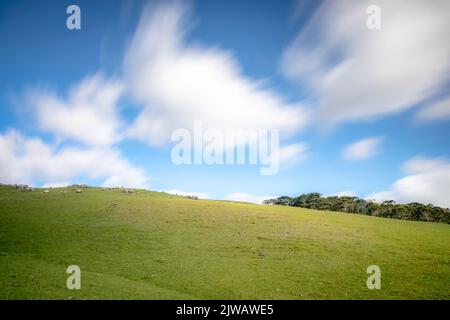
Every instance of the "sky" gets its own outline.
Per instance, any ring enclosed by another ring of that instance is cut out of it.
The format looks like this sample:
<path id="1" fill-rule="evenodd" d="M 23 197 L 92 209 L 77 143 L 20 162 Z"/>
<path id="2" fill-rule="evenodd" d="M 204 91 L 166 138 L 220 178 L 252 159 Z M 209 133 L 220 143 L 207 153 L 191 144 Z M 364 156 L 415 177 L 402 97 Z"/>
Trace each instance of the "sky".
<path id="1" fill-rule="evenodd" d="M 1 1 L 0 9 L 0 182 L 29 184 L 38 187 L 61 186 L 78 183 L 100 186 L 121 186 L 195 195 L 204 198 L 257 202 L 270 197 L 316 192 L 326 195 L 348 195 L 380 201 L 390 199 L 401 203 L 418 202 L 450 207 L 450 41 L 450 4 L 447 0 L 345 1 L 223 1 L 211 0 L 191 1 L 65 0 L 55 1 Z M 279 171 L 270 175 L 261 174 L 261 164 L 175 164 L 171 153 L 177 144 L 171 137 L 178 128 L 192 133 L 196 122 L 220 135 L 231 129 L 279 130 Z M 80 8 L 81 29 L 67 29 L 67 7 L 74 4 Z M 369 28 L 366 21 L 374 13 L 366 11 L 371 4 L 380 8 L 380 29 Z"/>

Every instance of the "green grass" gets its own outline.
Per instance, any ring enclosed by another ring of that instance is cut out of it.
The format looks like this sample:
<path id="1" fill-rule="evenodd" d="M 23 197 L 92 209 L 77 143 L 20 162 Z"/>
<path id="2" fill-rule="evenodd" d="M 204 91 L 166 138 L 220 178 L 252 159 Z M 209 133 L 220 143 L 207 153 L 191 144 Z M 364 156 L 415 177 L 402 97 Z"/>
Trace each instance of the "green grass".
<path id="1" fill-rule="evenodd" d="M 395 220 L 342 213 L 325 212 L 289 207 L 277 207 L 218 201 L 191 200 L 158 192 L 140 191 L 136 194 L 125 194 L 118 190 L 102 191 L 93 187 L 77 195 L 70 189 L 52 189 L 49 194 L 43 194 L 38 190 L 31 192 L 14 191 L 10 188 L 0 187 L 0 299 L 240 299 L 449 299 L 450 287 L 450 226 L 445 224 Z M 366 286 L 366 267 L 373 264 L 380 266 L 382 274 L 382 289 L 369 291 Z M 81 267 L 81 290 L 67 290 L 66 285 L 66 268 L 73 263 Z M 69 190 L 66 195 L 60 190 Z"/>

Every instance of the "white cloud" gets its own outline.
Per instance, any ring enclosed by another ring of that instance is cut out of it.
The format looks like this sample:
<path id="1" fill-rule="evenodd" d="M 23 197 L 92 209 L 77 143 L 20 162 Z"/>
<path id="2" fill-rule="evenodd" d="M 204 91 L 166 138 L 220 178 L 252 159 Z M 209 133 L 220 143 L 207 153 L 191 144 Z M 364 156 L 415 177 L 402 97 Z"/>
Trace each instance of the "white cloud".
<path id="1" fill-rule="evenodd" d="M 119 81 L 105 80 L 101 75 L 97 74 L 85 79 L 71 90 L 67 98 L 63 99 L 52 93 L 41 91 L 35 91 L 28 97 L 37 114 L 37 121 L 40 128 L 44 131 L 53 133 L 59 140 L 69 139 L 81 142 L 88 145 L 103 146 L 110 145 L 120 140 L 119 130 L 121 129 L 122 125 L 118 112 L 116 104 L 122 93 L 122 85 Z"/>
<path id="2" fill-rule="evenodd" d="M 232 193 L 227 195 L 223 197 L 223 200 L 233 201 L 246 202 L 258 204 L 261 204 L 264 200 L 269 199 L 275 198 L 277 197 L 272 195 L 262 196 L 257 196 L 246 193 L 235 192 L 237 193 Z M 201 199 L 212 199 L 214 198 L 211 194 L 202 192 L 193 192 L 183 191 L 176 189 L 172 189 L 164 191 L 165 192 L 171 194 L 183 196 L 187 196 L 191 195 L 196 196 Z"/>
<path id="3" fill-rule="evenodd" d="M 48 182 L 43 184 L 42 187 L 43 188 L 63 188 L 71 185 L 72 183 L 68 182 Z"/>
<path id="4" fill-rule="evenodd" d="M 345 147 L 343 151 L 343 157 L 348 160 L 362 160 L 370 158 L 374 156 L 379 153 L 380 145 L 383 139 L 382 137 L 371 137 L 353 143 Z"/>
<path id="5" fill-rule="evenodd" d="M 183 196 L 190 196 L 188 195 L 196 196 L 201 199 L 210 199 L 211 197 L 208 193 L 200 192 L 188 192 L 175 189 L 173 189 L 164 191 L 164 192 L 171 194 Z"/>
<path id="6" fill-rule="evenodd" d="M 380 192 L 376 192 L 369 194 L 364 198 L 367 200 L 373 200 L 377 202 L 382 202 L 386 200 L 391 200 L 398 201 L 398 198 L 397 198 L 395 193 L 391 191 L 382 191 Z"/>
<path id="7" fill-rule="evenodd" d="M 306 125 L 308 117 L 304 107 L 299 104 L 292 105 L 287 103 L 278 94 L 264 86 L 262 82 L 251 79 L 243 74 L 238 63 L 230 52 L 197 44 L 187 44 L 185 40 L 186 31 L 190 27 L 187 7 L 180 3 L 151 6 L 143 15 L 126 56 L 124 64 L 128 88 L 132 95 L 144 108 L 128 132 L 129 136 L 138 138 L 154 145 L 163 144 L 169 141 L 171 132 L 178 128 L 192 129 L 193 123 L 198 120 L 202 122 L 205 129 L 215 129 L 223 131 L 227 129 L 279 129 L 283 137 L 296 132 Z"/>
<path id="8" fill-rule="evenodd" d="M 450 71 L 450 44 L 448 37 L 450 14 L 450 2 L 446 0 L 425 1 L 421 0 L 379 0 L 375 2 L 381 9 L 381 30 L 369 30 L 366 26 L 367 13 L 365 8 L 374 3 L 370 0 L 352 1 L 335 0 L 324 2 L 284 53 L 282 63 L 282 70 L 290 78 L 309 88 L 318 101 L 317 122 L 331 124 L 344 121 L 371 119 L 410 108 L 416 104 L 439 93 L 449 79 Z"/>
<path id="9" fill-rule="evenodd" d="M 308 156 L 307 151 L 309 148 L 307 144 L 305 143 L 296 143 L 294 144 L 286 145 L 280 147 L 279 154 L 280 163 L 288 165 L 294 164 L 304 159 Z"/>
<path id="10" fill-rule="evenodd" d="M 41 139 L 35 138 L 27 139 L 15 130 L 11 130 L 4 134 L 0 134 L 0 181 L 7 183 L 24 183 L 33 185 L 36 180 L 44 180 L 44 185 L 51 181 L 66 181 L 73 180 L 80 176 L 86 176 L 93 179 L 104 179 L 104 186 L 120 186 L 148 188 L 149 178 L 143 170 L 135 167 L 122 158 L 118 151 L 109 147 L 84 148 L 64 147 L 60 149 L 45 143 Z"/>
<path id="11" fill-rule="evenodd" d="M 338 192 L 331 196 L 344 197 L 357 197 L 357 196 L 356 192 L 349 190 L 344 191 Z"/>
<path id="12" fill-rule="evenodd" d="M 263 196 L 257 196 L 245 193 L 232 193 L 224 197 L 224 200 L 237 201 L 244 202 L 248 202 L 252 203 L 261 204 L 264 200 L 276 198 L 276 196 L 269 195 Z"/>
<path id="13" fill-rule="evenodd" d="M 416 114 L 416 119 L 423 121 L 446 120 L 450 120 L 450 96 L 444 99 L 425 107 L 421 108 Z"/>
<path id="14" fill-rule="evenodd" d="M 441 167 L 446 165 L 447 161 L 444 157 L 434 158 L 426 158 L 422 156 L 417 156 L 405 162 L 402 167 L 403 171 L 408 174 L 413 174 L 426 172 L 434 170 L 436 168 Z"/>
<path id="15" fill-rule="evenodd" d="M 416 157 L 411 159 L 404 164 L 403 169 L 407 175 L 393 183 L 389 190 L 370 194 L 364 198 L 369 199 L 373 199 L 378 201 L 389 200 L 394 200 L 401 203 L 418 202 L 426 204 L 430 203 L 438 206 L 450 208 L 450 162 L 444 158 L 431 158 Z"/>

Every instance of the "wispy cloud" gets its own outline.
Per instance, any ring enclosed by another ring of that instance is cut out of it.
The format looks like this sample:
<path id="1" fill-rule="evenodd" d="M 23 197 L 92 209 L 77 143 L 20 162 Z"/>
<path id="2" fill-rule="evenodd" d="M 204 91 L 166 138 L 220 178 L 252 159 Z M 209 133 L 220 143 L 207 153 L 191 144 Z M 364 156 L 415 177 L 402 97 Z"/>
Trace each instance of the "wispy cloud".
<path id="1" fill-rule="evenodd" d="M 343 197 L 356 197 L 357 195 L 358 194 L 354 191 L 350 190 L 346 190 L 344 191 L 338 192 L 332 195 L 332 196 Z"/>
<path id="2" fill-rule="evenodd" d="M 68 181 L 64 182 L 47 182 L 42 185 L 43 188 L 61 188 L 66 187 L 71 185 L 72 183 Z"/>
<path id="3" fill-rule="evenodd" d="M 382 137 L 371 137 L 361 140 L 357 141 L 345 147 L 343 151 L 343 158 L 349 160 L 364 160 L 372 157 L 378 154 L 380 150 L 380 145 L 383 139 Z"/>
<path id="4" fill-rule="evenodd" d="M 307 88 L 318 99 L 317 122 L 331 124 L 339 122 L 372 119 L 407 109 L 439 93 L 449 79 L 450 71 L 450 43 L 448 39 L 448 22 L 450 18 L 450 2 L 446 0 L 427 1 L 417 0 L 380 0 L 375 2 L 381 9 L 381 30 L 369 30 L 366 26 L 367 13 L 366 9 L 373 1 L 355 1 L 333 0 L 323 2 L 315 14 L 285 51 L 282 62 L 282 70 L 290 78 Z"/>
<path id="5" fill-rule="evenodd" d="M 265 200 L 275 198 L 277 197 L 272 195 L 261 196 L 257 196 L 246 193 L 232 193 L 224 197 L 224 200 L 247 202 L 253 203 L 260 204 Z"/>
<path id="6" fill-rule="evenodd" d="M 47 144 L 38 138 L 26 138 L 16 131 L 12 130 L 4 134 L 0 134 L 0 181 L 7 183 L 25 183 L 34 185 L 35 181 L 44 181 L 44 185 L 52 181 L 73 181 L 82 175 L 92 179 L 104 179 L 104 186 L 121 186 L 149 188 L 149 176 L 141 169 L 135 167 L 122 157 L 119 151 L 110 147 L 59 147 Z"/>
<path id="7" fill-rule="evenodd" d="M 45 132 L 49 132 L 55 135 L 57 138 L 62 140 L 67 139 L 89 145 L 101 146 L 105 146 L 113 144 L 121 139 L 120 131 L 123 125 L 118 112 L 117 103 L 123 91 L 123 87 L 121 83 L 117 81 L 109 80 L 104 79 L 99 73 L 95 75 L 88 77 L 73 87 L 66 98 L 60 98 L 54 93 L 35 89 L 27 98 L 37 116 L 37 121 L 39 128 Z"/>
<path id="8" fill-rule="evenodd" d="M 450 120 L 450 97 L 438 101 L 422 108 L 416 113 L 416 119 L 424 122 L 444 120 Z"/>
<path id="9" fill-rule="evenodd" d="M 125 68 L 128 88 L 137 102 L 143 106 L 142 112 L 128 131 L 128 135 L 146 141 L 152 145 L 163 144 L 169 141 L 171 132 L 178 128 L 192 129 L 193 123 L 198 120 L 203 122 L 205 128 L 223 130 L 235 128 L 242 129 L 280 129 L 281 137 L 297 132 L 306 125 L 308 117 L 306 110 L 301 104 L 290 104 L 274 91 L 268 88 L 260 81 L 252 79 L 244 75 L 239 64 L 230 52 L 222 49 L 187 43 L 185 39 L 186 33 L 190 28 L 189 7 L 179 2 L 151 7 L 145 11 L 126 55 Z"/>
<path id="10" fill-rule="evenodd" d="M 308 157 L 308 152 L 309 146 L 305 143 L 296 143 L 292 144 L 286 145 L 280 148 L 279 153 L 280 163 L 288 166 L 291 165 L 298 163 L 298 162 L 303 160 Z"/>
<path id="11" fill-rule="evenodd" d="M 164 191 L 164 192 L 171 194 L 183 196 L 196 196 L 201 199 L 210 199 L 211 197 L 211 195 L 207 193 L 203 192 L 193 192 L 183 191 L 175 189 L 173 189 Z"/>

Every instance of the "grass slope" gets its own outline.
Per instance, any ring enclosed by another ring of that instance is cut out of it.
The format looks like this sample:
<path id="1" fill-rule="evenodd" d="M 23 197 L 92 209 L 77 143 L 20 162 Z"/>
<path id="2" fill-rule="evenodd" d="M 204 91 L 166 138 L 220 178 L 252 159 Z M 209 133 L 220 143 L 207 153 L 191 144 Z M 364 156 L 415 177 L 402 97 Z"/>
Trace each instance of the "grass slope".
<path id="1" fill-rule="evenodd" d="M 168 299 L 379 299 L 448 299 L 450 290 L 450 226 L 444 224 L 394 220 L 341 213 L 325 212 L 289 207 L 277 207 L 218 201 L 191 200 L 162 193 L 142 191 L 136 194 L 125 194 L 117 190 L 103 191 L 91 187 L 78 195 L 69 188 L 67 194 L 60 193 L 62 189 L 52 189 L 48 195 L 38 191 L 22 192 L 0 187 L 0 299 L 89 299 L 93 298 Z M 366 267 L 373 264 L 380 265 L 382 274 L 382 290 L 368 290 L 366 286 Z M 67 290 L 66 285 L 66 267 L 73 264 L 81 267 L 81 290 Z"/>

